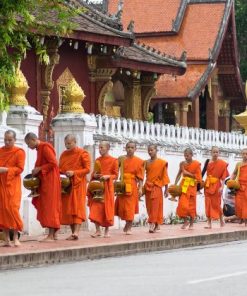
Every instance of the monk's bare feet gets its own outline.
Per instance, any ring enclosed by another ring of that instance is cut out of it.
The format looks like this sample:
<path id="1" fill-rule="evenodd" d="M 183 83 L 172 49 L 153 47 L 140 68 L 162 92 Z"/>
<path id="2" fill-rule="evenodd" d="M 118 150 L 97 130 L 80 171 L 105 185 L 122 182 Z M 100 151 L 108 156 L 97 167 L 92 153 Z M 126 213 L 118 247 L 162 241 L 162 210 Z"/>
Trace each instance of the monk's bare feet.
<path id="1" fill-rule="evenodd" d="M 220 227 L 224 227 L 225 225 L 224 221 L 222 219 L 220 222 Z"/>
<path id="2" fill-rule="evenodd" d="M 4 244 L 1 246 L 6 247 L 12 247 L 11 242 L 9 241 L 4 241 Z"/>
<path id="3" fill-rule="evenodd" d="M 39 241 L 42 242 L 54 242 L 55 241 L 53 236 L 49 236 L 48 234 L 48 236 L 41 240 Z"/>
<path id="4" fill-rule="evenodd" d="M 239 224 L 243 224 L 243 219 L 240 219 Z"/>
<path id="5" fill-rule="evenodd" d="M 208 222 L 208 225 L 203 228 L 207 229 L 212 229 L 212 223 L 210 222 Z"/>
<path id="6" fill-rule="evenodd" d="M 149 233 L 154 233 L 155 225 L 154 223 L 150 223 L 149 226 Z"/>
<path id="7" fill-rule="evenodd" d="M 190 221 L 189 226 L 188 230 L 189 228 L 189 230 L 193 230 L 194 226 L 194 225 L 193 221 Z"/>
<path id="8" fill-rule="evenodd" d="M 17 239 L 15 240 L 14 241 L 14 246 L 17 247 L 21 246 L 21 244 L 19 240 Z"/>
<path id="9" fill-rule="evenodd" d="M 58 234 L 59 230 L 56 230 L 54 233 L 54 240 L 58 240 Z"/>
<path id="10" fill-rule="evenodd" d="M 127 235 L 132 235 L 132 233 L 131 229 L 129 229 L 125 232 L 126 234 Z"/>
<path id="11" fill-rule="evenodd" d="M 188 221 L 184 221 L 183 226 L 182 224 L 181 229 L 186 229 L 186 228 L 189 224 L 189 222 Z"/>
<path id="12" fill-rule="evenodd" d="M 128 228 L 128 223 L 126 221 L 125 227 L 124 225 L 123 232 L 127 233 L 126 232 Z"/>
<path id="13" fill-rule="evenodd" d="M 94 238 L 98 237 L 102 237 L 102 236 L 101 232 L 97 231 L 93 234 L 91 234 L 91 237 Z"/>
<path id="14" fill-rule="evenodd" d="M 160 225 L 156 223 L 155 225 L 154 232 L 160 231 Z"/>

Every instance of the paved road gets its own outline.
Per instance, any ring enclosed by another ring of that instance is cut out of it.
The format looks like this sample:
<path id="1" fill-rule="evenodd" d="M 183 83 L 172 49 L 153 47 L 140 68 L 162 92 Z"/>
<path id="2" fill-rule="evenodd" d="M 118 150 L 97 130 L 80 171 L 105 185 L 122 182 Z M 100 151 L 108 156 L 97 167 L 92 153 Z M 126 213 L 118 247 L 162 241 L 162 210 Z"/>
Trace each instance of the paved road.
<path id="1" fill-rule="evenodd" d="M 195 248 L 117 258 L 104 259 L 100 260 L 57 265 L 45 267 L 11 271 L 4 271 L 0 272 L 0 296 L 14 296 L 16 295 L 33 296 L 110 296 L 175 296 L 180 295 L 187 296 L 231 296 L 247 296 L 247 242 L 237 242 L 232 244 L 218 245 L 201 248 Z"/>

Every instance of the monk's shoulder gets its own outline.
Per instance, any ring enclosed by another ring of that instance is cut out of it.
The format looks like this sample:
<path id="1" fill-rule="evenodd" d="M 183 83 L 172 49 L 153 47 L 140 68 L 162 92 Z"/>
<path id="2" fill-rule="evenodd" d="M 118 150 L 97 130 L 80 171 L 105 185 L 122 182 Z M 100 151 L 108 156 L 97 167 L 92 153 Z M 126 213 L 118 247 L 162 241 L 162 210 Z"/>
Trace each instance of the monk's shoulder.
<path id="1" fill-rule="evenodd" d="M 228 166 L 228 164 L 225 160 L 221 159 L 219 159 L 220 166 L 221 165 Z"/>
<path id="2" fill-rule="evenodd" d="M 144 164 L 144 160 L 136 156 L 133 157 L 133 158 L 137 164 L 138 163 L 139 165 L 143 165 Z"/>

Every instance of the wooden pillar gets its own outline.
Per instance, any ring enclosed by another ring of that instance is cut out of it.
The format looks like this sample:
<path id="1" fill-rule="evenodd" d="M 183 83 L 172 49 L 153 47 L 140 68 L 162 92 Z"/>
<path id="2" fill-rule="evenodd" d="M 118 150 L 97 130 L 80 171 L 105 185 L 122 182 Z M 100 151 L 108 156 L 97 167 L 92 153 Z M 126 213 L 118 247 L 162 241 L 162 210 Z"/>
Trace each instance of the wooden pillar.
<path id="1" fill-rule="evenodd" d="M 207 104 L 206 108 L 207 118 L 207 129 L 216 130 L 218 130 L 218 77 L 216 73 L 212 78 L 211 81 L 211 97 L 209 94 L 207 97 Z"/>
<path id="2" fill-rule="evenodd" d="M 126 101 L 126 117 L 135 120 L 142 120 L 142 105 L 141 86 L 140 79 L 138 79 L 135 77 L 134 76 L 131 82 L 131 85 L 126 89 L 126 93 L 125 97 Z"/>
<path id="3" fill-rule="evenodd" d="M 219 116 L 218 121 L 219 127 L 219 131 L 228 132 L 230 132 L 230 102 L 226 100 L 224 100 L 219 102 L 219 110 L 218 112 Z"/>
<path id="4" fill-rule="evenodd" d="M 200 114 L 199 101 L 199 97 L 197 97 L 192 103 L 192 109 L 193 123 L 193 127 L 195 128 L 199 128 L 200 126 Z"/>
<path id="5" fill-rule="evenodd" d="M 180 104 L 180 121 L 179 125 L 182 126 L 188 126 L 188 109 L 189 105 L 188 102 L 184 102 Z"/>

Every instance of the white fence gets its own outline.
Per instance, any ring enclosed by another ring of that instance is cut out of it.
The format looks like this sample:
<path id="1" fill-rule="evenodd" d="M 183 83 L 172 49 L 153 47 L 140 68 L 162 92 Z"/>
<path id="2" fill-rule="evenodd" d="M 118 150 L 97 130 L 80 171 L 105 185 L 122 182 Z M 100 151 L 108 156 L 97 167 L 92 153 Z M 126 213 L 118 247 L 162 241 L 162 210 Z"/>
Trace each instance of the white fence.
<path id="1" fill-rule="evenodd" d="M 207 130 L 196 128 L 183 127 L 157 123 L 152 123 L 122 118 L 113 118 L 105 116 L 91 114 L 92 119 L 95 119 L 97 123 L 96 135 L 108 136 L 120 140 L 134 140 L 139 143 L 155 142 L 161 145 L 190 145 L 196 148 L 205 149 L 211 148 L 213 146 L 218 146 L 224 150 L 240 150 L 247 146 L 247 138 L 244 134 L 234 133 L 220 132 L 213 130 Z"/>

